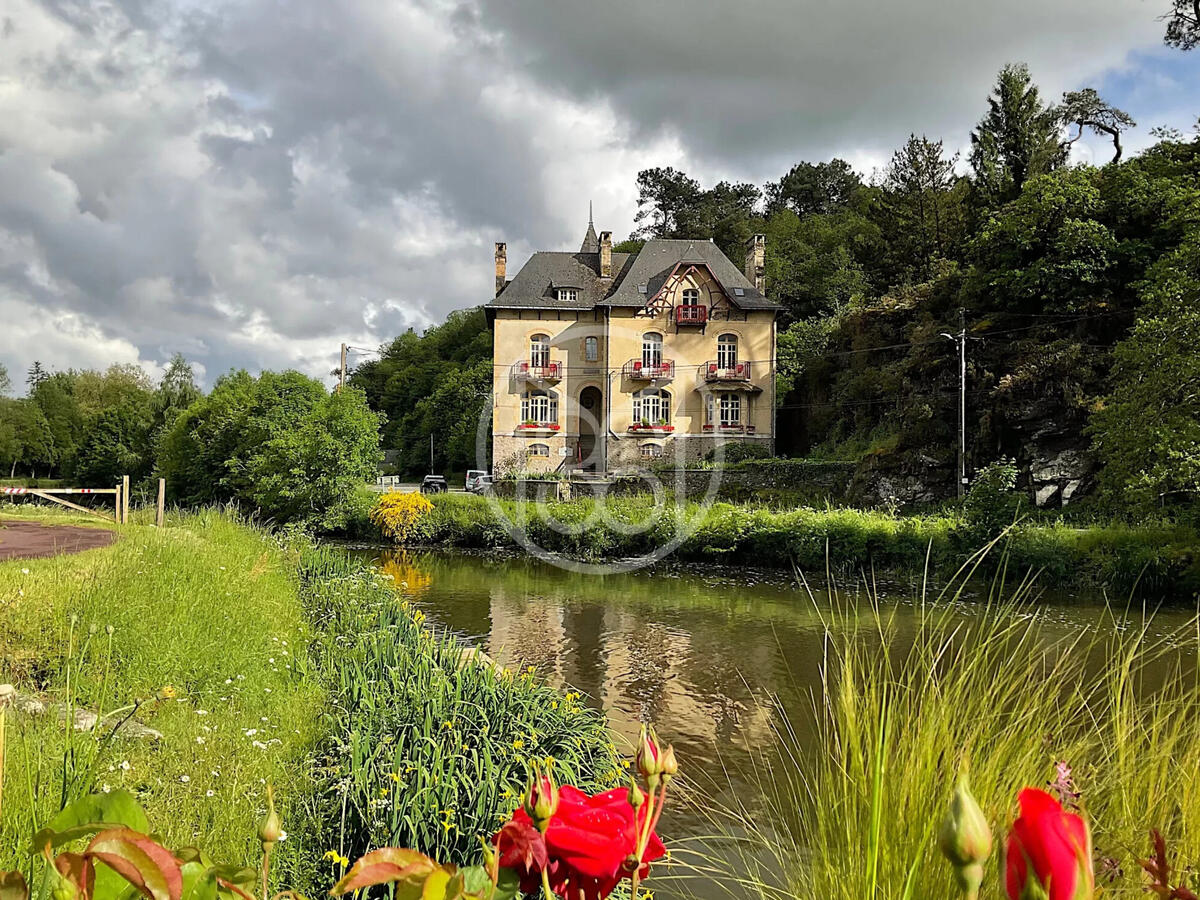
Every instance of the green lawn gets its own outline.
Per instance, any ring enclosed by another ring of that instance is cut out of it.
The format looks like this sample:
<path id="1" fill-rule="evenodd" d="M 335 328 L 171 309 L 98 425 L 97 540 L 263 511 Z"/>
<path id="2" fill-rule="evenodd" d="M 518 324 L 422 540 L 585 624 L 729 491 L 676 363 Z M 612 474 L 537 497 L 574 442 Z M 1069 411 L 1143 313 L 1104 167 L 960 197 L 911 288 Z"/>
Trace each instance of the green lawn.
<path id="1" fill-rule="evenodd" d="M 108 732 L 71 734 L 54 718 L 9 717 L 7 766 L 0 817 L 0 869 L 21 865 L 33 825 L 50 817 L 64 801 L 92 791 L 127 787 L 137 795 L 169 846 L 203 842 L 216 859 L 253 859 L 255 825 L 263 806 L 265 781 L 273 781 L 286 818 L 289 801 L 302 796 L 307 780 L 302 762 L 313 743 L 322 694 L 305 672 L 309 636 L 298 597 L 294 562 L 273 539 L 213 511 L 172 517 L 164 530 L 137 524 L 125 527 L 114 545 L 72 556 L 0 563 L 0 682 L 13 682 L 19 690 L 105 712 L 140 704 L 135 718 L 163 733 L 161 743 L 107 736 Z M 25 507 L 5 507 L 0 517 L 73 524 L 102 524 L 92 517 Z"/>

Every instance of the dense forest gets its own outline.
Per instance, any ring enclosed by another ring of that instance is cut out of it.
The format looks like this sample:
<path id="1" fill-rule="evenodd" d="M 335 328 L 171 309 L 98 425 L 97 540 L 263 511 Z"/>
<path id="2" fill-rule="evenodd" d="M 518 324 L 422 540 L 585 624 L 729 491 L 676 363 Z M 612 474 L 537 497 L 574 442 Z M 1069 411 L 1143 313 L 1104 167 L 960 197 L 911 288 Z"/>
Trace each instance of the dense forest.
<path id="1" fill-rule="evenodd" d="M 785 306 L 780 322 L 779 450 L 782 454 L 858 461 L 860 495 L 876 502 L 932 501 L 953 494 L 958 436 L 958 349 L 953 337 L 965 330 L 967 345 L 968 473 L 1004 457 L 1017 461 L 1023 487 L 1053 507 L 1095 493 L 1136 512 L 1189 503 L 1200 488 L 1200 147 L 1200 137 L 1159 129 L 1155 146 L 1127 159 L 1120 138 L 1134 120 L 1090 89 L 1067 93 L 1058 104 L 1045 101 L 1024 65 L 1002 69 L 962 160 L 946 150 L 943 140 L 912 134 L 883 170 L 866 179 L 843 161 L 801 162 L 767 185 L 723 182 L 709 187 L 671 167 L 640 171 L 638 228 L 622 249 L 650 237 L 713 239 L 737 263 L 750 234 L 766 234 L 767 293 Z M 414 474 L 428 466 L 429 436 L 435 435 L 435 468 L 460 470 L 474 464 L 476 428 L 490 383 L 490 341 L 482 311 L 460 311 L 421 337 L 410 331 L 383 348 L 381 358 L 359 366 L 351 380 L 388 419 L 384 437 L 398 471 Z M 1111 144 L 1111 159 L 1102 166 L 1070 164 L 1070 147 L 1087 131 Z"/>

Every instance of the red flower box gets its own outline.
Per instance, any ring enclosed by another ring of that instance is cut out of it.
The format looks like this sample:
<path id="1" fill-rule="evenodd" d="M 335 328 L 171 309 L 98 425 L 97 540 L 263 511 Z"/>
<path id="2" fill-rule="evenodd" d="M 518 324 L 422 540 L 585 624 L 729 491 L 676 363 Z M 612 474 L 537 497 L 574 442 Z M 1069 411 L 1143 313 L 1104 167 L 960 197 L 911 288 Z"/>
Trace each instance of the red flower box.
<path id="1" fill-rule="evenodd" d="M 536 423 L 534 424 L 524 423 L 517 426 L 517 430 L 540 430 L 559 431 L 561 426 L 557 423 Z"/>

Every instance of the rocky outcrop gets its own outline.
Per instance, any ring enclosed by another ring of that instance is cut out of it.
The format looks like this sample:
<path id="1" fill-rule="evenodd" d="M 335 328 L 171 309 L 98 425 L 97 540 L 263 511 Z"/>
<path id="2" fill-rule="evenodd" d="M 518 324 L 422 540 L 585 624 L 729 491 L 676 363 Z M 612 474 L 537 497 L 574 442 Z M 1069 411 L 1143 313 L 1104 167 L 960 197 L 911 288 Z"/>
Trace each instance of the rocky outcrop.
<path id="1" fill-rule="evenodd" d="M 1065 506 L 1085 493 L 1092 485 L 1094 478 L 1094 463 L 1086 452 L 1073 446 L 1054 452 L 1043 452 L 1032 457 L 1029 466 L 1029 485 L 1037 507 Z"/>

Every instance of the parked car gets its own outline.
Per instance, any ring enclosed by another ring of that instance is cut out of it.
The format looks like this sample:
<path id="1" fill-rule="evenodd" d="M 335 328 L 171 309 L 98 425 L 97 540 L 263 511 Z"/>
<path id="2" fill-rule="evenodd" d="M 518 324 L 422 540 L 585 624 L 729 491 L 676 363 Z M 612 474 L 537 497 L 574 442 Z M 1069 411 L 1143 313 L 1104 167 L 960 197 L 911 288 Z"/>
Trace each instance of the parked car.
<path id="1" fill-rule="evenodd" d="M 494 476 L 490 474 L 481 473 L 472 480 L 468 479 L 466 490 L 476 494 L 484 494 L 491 490 L 494 483 Z"/>
<path id="2" fill-rule="evenodd" d="M 424 476 L 424 478 L 420 486 L 420 492 L 424 494 L 437 493 L 445 493 L 448 489 L 448 485 L 445 477 L 441 475 L 431 475 Z"/>
<path id="3" fill-rule="evenodd" d="M 485 477 L 490 484 L 491 480 L 491 476 L 484 470 L 469 470 L 466 472 L 465 485 L 465 490 L 469 492 L 477 492 L 476 487 L 480 479 Z"/>

